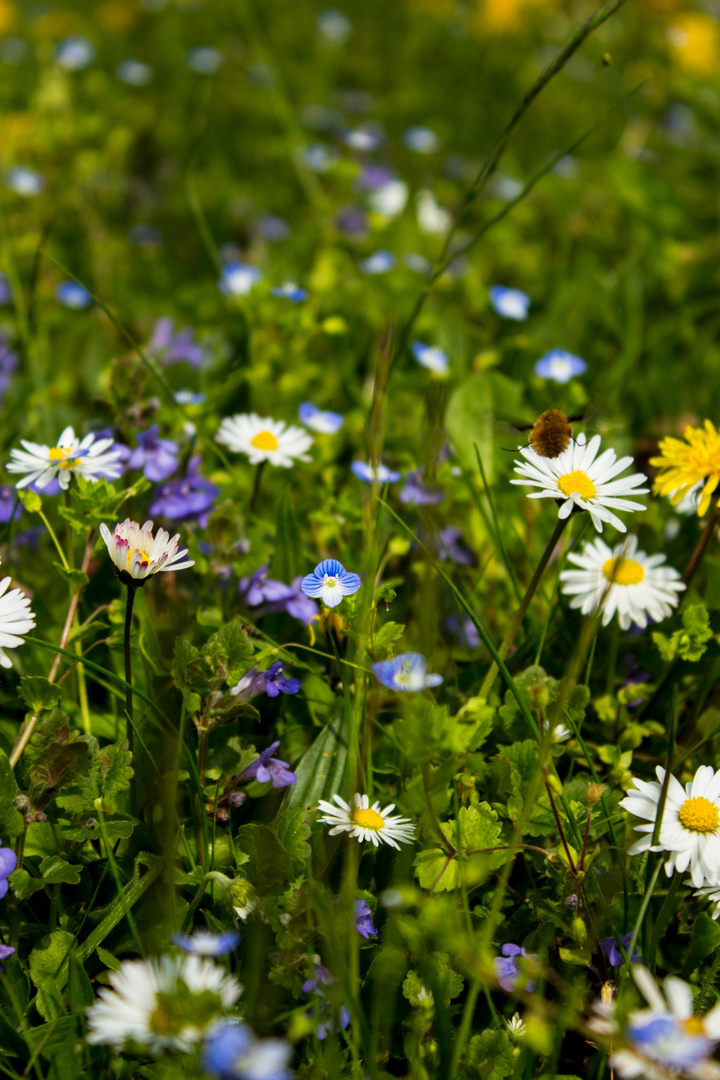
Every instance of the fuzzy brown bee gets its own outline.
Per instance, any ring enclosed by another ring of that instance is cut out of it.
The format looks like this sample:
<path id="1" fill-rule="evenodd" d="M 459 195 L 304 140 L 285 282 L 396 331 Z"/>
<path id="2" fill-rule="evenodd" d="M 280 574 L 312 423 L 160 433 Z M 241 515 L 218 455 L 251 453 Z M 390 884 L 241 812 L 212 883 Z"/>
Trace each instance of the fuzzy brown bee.
<path id="1" fill-rule="evenodd" d="M 570 444 L 572 437 L 572 424 L 564 412 L 556 409 L 548 409 L 539 416 L 530 430 L 529 439 L 530 446 L 538 455 L 548 458 L 554 458 L 560 455 Z"/>

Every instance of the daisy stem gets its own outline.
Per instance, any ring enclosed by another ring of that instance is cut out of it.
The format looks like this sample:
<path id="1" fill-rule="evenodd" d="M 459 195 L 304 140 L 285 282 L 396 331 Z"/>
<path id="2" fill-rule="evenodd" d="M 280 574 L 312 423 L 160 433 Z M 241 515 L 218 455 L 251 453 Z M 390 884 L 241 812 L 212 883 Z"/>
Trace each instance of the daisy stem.
<path id="1" fill-rule="evenodd" d="M 254 514 L 256 506 L 260 493 L 262 476 L 267 463 L 263 460 L 258 464 L 256 468 L 252 492 L 249 504 L 249 510 L 250 514 Z"/>
<path id="2" fill-rule="evenodd" d="M 40 508 L 36 511 L 45 525 L 59 555 L 63 567 L 66 571 L 70 569 L 64 552 L 58 540 L 56 535 L 49 522 L 46 516 Z"/>
<path id="3" fill-rule="evenodd" d="M 698 569 L 711 539 L 720 516 L 720 502 L 716 501 L 708 517 L 706 524 L 693 552 L 682 577 L 682 581 L 689 587 Z"/>
<path id="4" fill-rule="evenodd" d="M 558 519 L 552 535 L 529 582 L 524 595 L 507 632 L 498 650 L 499 659 L 503 662 L 519 630 L 545 570 L 551 557 L 570 518 Z M 480 696 L 488 699 L 498 673 L 498 665 L 493 661 L 480 690 Z"/>
<path id="5" fill-rule="evenodd" d="M 133 608 L 136 590 L 137 586 L 127 585 L 124 633 L 125 689 L 126 727 L 129 750 L 134 756 L 133 699 L 130 641 Z"/>

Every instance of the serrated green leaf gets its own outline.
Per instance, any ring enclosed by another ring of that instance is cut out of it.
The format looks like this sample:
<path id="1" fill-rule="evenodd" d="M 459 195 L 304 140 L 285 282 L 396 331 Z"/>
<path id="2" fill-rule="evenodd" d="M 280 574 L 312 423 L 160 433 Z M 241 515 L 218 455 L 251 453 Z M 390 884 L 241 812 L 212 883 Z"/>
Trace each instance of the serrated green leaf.
<path id="1" fill-rule="evenodd" d="M 0 838 L 6 842 L 15 838 L 22 832 L 24 825 L 22 816 L 14 805 L 14 801 L 19 793 L 13 770 L 4 751 L 0 750 Z"/>
<path id="2" fill-rule="evenodd" d="M 390 659 L 394 654 L 394 645 L 402 636 L 406 626 L 391 621 L 387 621 L 373 634 L 372 641 L 372 655 L 379 660 Z"/>
<path id="3" fill-rule="evenodd" d="M 260 824 L 248 824 L 239 828 L 235 841 L 235 846 L 249 857 L 246 867 L 248 877 L 261 893 L 266 894 L 278 891 L 280 887 L 293 877 L 293 865 L 289 854 L 273 831 L 267 826 Z"/>
<path id="4" fill-rule="evenodd" d="M 295 809 L 284 808 L 277 816 L 272 824 L 272 829 L 289 854 L 296 874 L 300 874 L 304 869 L 312 849 L 308 843 L 311 833 L 305 810 L 299 807 Z"/>
<path id="5" fill-rule="evenodd" d="M 54 560 L 53 565 L 58 573 L 71 587 L 75 589 L 83 587 L 89 582 L 89 578 L 88 574 L 78 569 L 70 568 L 66 568 L 60 563 Z"/>
<path id="6" fill-rule="evenodd" d="M 40 871 L 46 884 L 54 884 L 58 883 L 73 884 L 78 884 L 80 880 L 81 868 L 71 864 L 57 856 L 48 856 L 41 861 L 40 866 Z"/>
<path id="7" fill-rule="evenodd" d="M 13 871 L 8 880 L 10 887 L 18 899 L 22 900 L 26 899 L 44 888 L 45 882 L 41 879 L 32 877 L 25 868 L 18 868 Z"/>
<path id="8" fill-rule="evenodd" d="M 35 714 L 54 708 L 60 702 L 62 694 L 61 689 L 44 678 L 37 676 L 25 676 L 20 679 L 18 695 L 27 707 Z"/>

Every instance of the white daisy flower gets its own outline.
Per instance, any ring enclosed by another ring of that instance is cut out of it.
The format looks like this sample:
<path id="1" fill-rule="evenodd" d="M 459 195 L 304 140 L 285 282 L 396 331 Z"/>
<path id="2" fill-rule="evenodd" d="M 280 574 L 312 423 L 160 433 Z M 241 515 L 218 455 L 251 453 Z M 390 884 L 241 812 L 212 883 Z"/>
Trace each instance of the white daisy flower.
<path id="1" fill-rule="evenodd" d="M 6 655 L 5 649 L 14 649 L 24 643 L 22 635 L 28 632 L 36 626 L 35 617 L 30 608 L 30 599 L 17 589 L 6 592 L 12 579 L 8 576 L 0 581 L 0 665 L 5 668 L 12 668 L 11 659 Z"/>
<path id="2" fill-rule="evenodd" d="M 263 418 L 254 413 L 248 414 L 237 414 L 222 421 L 216 440 L 235 452 L 246 454 L 252 464 L 259 464 L 266 461 L 272 464 L 286 468 L 291 467 L 295 460 L 309 461 L 307 452 L 313 443 L 313 438 L 300 427 L 286 425 L 285 421 L 279 421 L 269 418 Z"/>
<path id="3" fill-rule="evenodd" d="M 128 1043 L 140 1044 L 148 1053 L 156 1056 L 167 1050 L 189 1052 L 205 1033 L 239 998 L 243 988 L 239 982 L 210 960 L 191 955 L 124 962 L 119 969 L 109 974 L 110 989 L 104 988 L 99 991 L 99 999 L 87 1011 L 89 1028 L 87 1039 L 90 1044 L 109 1043 L 120 1049 Z"/>
<path id="4" fill-rule="evenodd" d="M 595 435 L 587 445 L 585 435 L 581 434 L 556 458 L 542 457 L 529 447 L 518 448 L 525 461 L 515 463 L 521 478 L 510 482 L 542 489 L 528 494 L 528 498 L 552 498 L 560 501 L 559 517 L 564 520 L 575 509 L 588 511 L 597 530 L 602 533 L 604 521 L 625 533 L 626 527 L 612 510 L 630 511 L 647 509 L 641 504 L 630 500 L 624 496 L 646 494 L 650 489 L 637 486 L 648 480 L 641 472 L 622 479 L 614 479 L 634 462 L 630 456 L 617 460 L 615 450 L 609 449 L 597 457 L 602 437 Z"/>
<path id="5" fill-rule="evenodd" d="M 697 897 L 702 897 L 715 904 L 715 909 L 712 915 L 712 920 L 718 920 L 720 917 L 720 884 L 715 885 L 705 885 L 695 891 L 693 895 Z M 691 881 L 686 884 L 690 885 Z"/>
<path id="6" fill-rule="evenodd" d="M 336 806 L 326 800 L 319 800 L 318 806 L 324 813 L 318 820 L 333 826 L 328 833 L 331 835 L 347 832 L 359 841 L 370 841 L 377 847 L 382 841 L 399 850 L 397 841 L 412 842 L 415 827 L 409 820 L 398 815 L 390 816 L 395 804 L 390 804 L 381 811 L 377 801 L 370 807 L 368 796 L 355 793 L 352 807 L 336 794 L 332 796 Z"/>
<path id="7" fill-rule="evenodd" d="M 73 428 L 69 425 L 63 431 L 54 447 L 21 440 L 24 450 L 13 449 L 6 469 L 10 472 L 27 474 L 15 485 L 19 490 L 34 482 L 41 490 L 56 476 L 62 489 L 67 489 L 74 474 L 94 482 L 102 477 L 114 479 L 121 475 L 123 469 L 119 450 L 110 449 L 113 445 L 113 438 L 97 439 L 91 432 L 81 440 L 77 439 Z"/>
<path id="8" fill-rule="evenodd" d="M 569 569 L 561 572 L 562 593 L 573 596 L 570 606 L 587 615 L 602 609 L 602 623 L 606 626 L 617 611 L 621 629 L 628 629 L 633 623 L 644 629 L 649 618 L 658 623 L 669 616 L 678 603 L 678 593 L 686 588 L 675 568 L 662 565 L 666 558 L 664 554 L 649 555 L 637 549 L 637 538 L 632 536 L 611 549 L 600 537 L 585 545 L 581 554 L 570 553 L 568 560 L 580 569 Z"/>
<path id="9" fill-rule="evenodd" d="M 100 532 L 123 584 L 141 585 L 150 577 L 160 572 L 175 571 L 193 566 L 195 561 L 184 559 L 188 549 L 178 549 L 179 533 L 172 537 L 161 528 L 153 538 L 153 521 L 146 521 L 142 527 L 128 518 L 122 523 L 116 524 L 113 534 L 103 522 L 100 526 Z"/>
<path id="10" fill-rule="evenodd" d="M 651 847 L 652 838 L 665 771 L 660 765 L 655 769 L 659 782 L 646 782 L 634 777 L 635 790 L 631 789 L 620 805 L 629 812 L 649 822 L 635 827 L 637 832 L 645 834 L 630 847 L 629 854 L 633 855 L 650 850 L 668 852 L 670 856 L 664 867 L 668 878 L 676 870 L 682 874 L 689 866 L 693 885 L 699 889 L 703 884 L 720 885 L 720 770 L 716 772 L 709 766 L 699 766 L 694 778 L 683 787 L 671 774 L 657 844 Z"/>

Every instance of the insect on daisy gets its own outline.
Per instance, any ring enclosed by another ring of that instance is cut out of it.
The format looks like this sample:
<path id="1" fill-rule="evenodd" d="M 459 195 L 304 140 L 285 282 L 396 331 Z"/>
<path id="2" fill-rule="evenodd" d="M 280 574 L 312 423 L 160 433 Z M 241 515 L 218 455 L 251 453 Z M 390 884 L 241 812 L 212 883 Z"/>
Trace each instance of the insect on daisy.
<path id="1" fill-rule="evenodd" d="M 578 569 L 565 570 L 560 574 L 563 594 L 573 596 L 570 606 L 587 615 L 602 609 L 602 625 L 607 625 L 617 611 L 621 628 L 627 630 L 633 623 L 644 629 L 649 619 L 658 622 L 669 616 L 678 602 L 678 593 L 686 588 L 675 568 L 662 565 L 665 561 L 665 554 L 648 555 L 637 549 L 637 538 L 632 536 L 611 549 L 599 538 L 585 545 L 581 554 L 571 553 L 568 558 Z"/>
<path id="2" fill-rule="evenodd" d="M 376 848 L 383 842 L 399 850 L 399 842 L 406 843 L 412 842 L 415 828 L 407 818 L 391 814 L 396 804 L 390 804 L 381 810 L 379 801 L 374 802 L 370 807 L 368 796 L 355 793 L 351 806 L 337 794 L 331 796 L 336 805 L 324 800 L 319 800 L 318 807 L 324 813 L 317 820 L 332 826 L 329 831 L 330 836 L 349 831 L 351 837 L 360 841 L 371 841 Z"/>
<path id="3" fill-rule="evenodd" d="M 704 484 L 697 506 L 697 514 L 702 517 L 708 510 L 712 496 L 720 482 L 720 433 L 709 420 L 705 420 L 703 428 L 686 427 L 683 434 L 684 441 L 669 436 L 659 443 L 660 457 L 650 458 L 650 464 L 657 467 L 659 471 L 654 483 L 654 492 L 661 496 L 669 496 L 673 506 L 679 504 L 696 484 Z"/>
<path id="4" fill-rule="evenodd" d="M 291 467 L 295 460 L 309 461 L 307 452 L 313 443 L 313 438 L 299 427 L 286 425 L 284 421 L 279 421 L 269 418 L 263 418 L 254 413 L 248 414 L 237 414 L 222 421 L 216 440 L 225 445 L 234 452 L 246 454 L 252 464 L 258 465 L 264 462 L 286 468 Z"/>
<path id="5" fill-rule="evenodd" d="M 19 490 L 33 483 L 42 490 L 56 476 L 62 489 L 68 489 L 74 474 L 91 481 L 95 481 L 103 477 L 114 479 L 121 475 L 123 466 L 120 460 L 120 451 L 110 449 L 113 445 L 113 438 L 96 439 L 91 432 L 80 441 L 76 436 L 72 427 L 66 427 L 60 435 L 57 443 L 54 447 L 21 440 L 24 450 L 13 449 L 7 468 L 9 472 L 27 474 L 15 485 Z"/>
<path id="6" fill-rule="evenodd" d="M 716 772 L 709 766 L 699 766 L 693 779 L 683 787 L 674 776 L 670 776 L 657 845 L 652 846 L 652 839 L 665 772 L 661 766 L 656 766 L 658 781 L 646 782 L 637 778 L 632 779 L 635 786 L 620 803 L 624 809 L 650 823 L 634 826 L 637 832 L 645 834 L 630 847 L 629 854 L 634 855 L 650 850 L 667 852 L 669 857 L 664 867 L 668 878 L 676 871 L 683 873 L 690 867 L 692 884 L 698 889 L 705 884 L 720 885 L 720 770 Z"/>
<path id="7" fill-rule="evenodd" d="M 143 586 L 148 578 L 160 572 L 174 571 L 194 566 L 194 561 L 186 559 L 187 549 L 178 549 L 179 533 L 172 537 L 161 527 L 153 538 L 153 521 L 146 521 L 142 527 L 128 518 L 122 523 L 117 524 L 112 535 L 104 522 L 100 526 L 100 532 L 122 583 L 133 586 Z"/>
<path id="8" fill-rule="evenodd" d="M 11 669 L 12 663 L 4 649 L 13 649 L 23 644 L 23 635 L 33 629 L 36 625 L 34 613 L 30 610 L 30 599 L 17 588 L 7 592 L 11 579 L 8 575 L 0 583 L 0 666 Z"/>
<path id="9" fill-rule="evenodd" d="M 624 533 L 627 528 L 613 510 L 632 511 L 646 509 L 643 505 L 625 497 L 647 493 L 649 488 L 639 487 L 648 479 L 642 472 L 620 479 L 615 478 L 634 462 L 630 456 L 617 460 L 615 450 L 609 449 L 597 457 L 601 439 L 597 434 L 587 443 L 583 433 L 555 458 L 542 457 L 530 448 L 520 448 L 524 461 L 516 461 L 516 471 L 522 479 L 513 479 L 510 483 L 540 488 L 541 490 L 529 493 L 528 498 L 553 498 L 559 502 L 559 517 L 564 520 L 575 510 L 588 510 L 596 530 L 601 532 L 605 521 Z"/>
<path id="10" fill-rule="evenodd" d="M 94 1005 L 87 1010 L 88 1030 L 87 1039 L 90 1044 L 108 1043 L 120 1049 L 127 1044 L 139 1044 L 151 1055 L 158 1056 L 168 1049 L 187 1053 L 240 997 L 243 986 L 210 960 L 192 955 L 124 962 L 118 970 L 108 973 L 111 989 L 102 988 Z"/>

